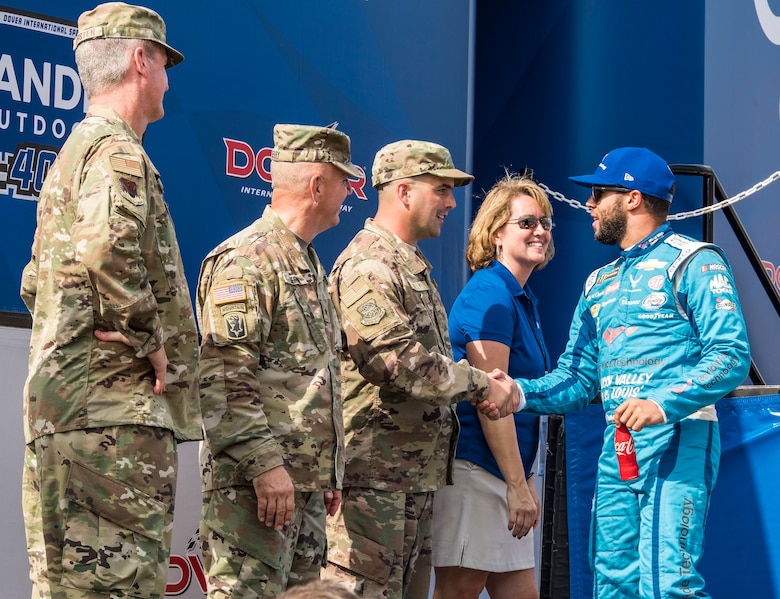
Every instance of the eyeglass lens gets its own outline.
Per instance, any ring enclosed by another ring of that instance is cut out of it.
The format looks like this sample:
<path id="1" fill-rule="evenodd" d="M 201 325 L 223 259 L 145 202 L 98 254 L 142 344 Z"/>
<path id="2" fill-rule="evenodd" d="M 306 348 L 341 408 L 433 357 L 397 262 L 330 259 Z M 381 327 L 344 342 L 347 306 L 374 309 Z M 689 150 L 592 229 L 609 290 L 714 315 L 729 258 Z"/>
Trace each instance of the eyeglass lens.
<path id="1" fill-rule="evenodd" d="M 591 194 L 595 203 L 599 203 L 604 195 L 608 193 L 628 193 L 630 190 L 626 188 L 619 187 L 601 186 L 593 186 L 591 189 Z"/>
<path id="2" fill-rule="evenodd" d="M 527 216 L 519 218 L 514 221 L 518 224 L 521 229 L 534 230 L 541 222 L 542 228 L 546 231 L 550 231 L 553 227 L 553 223 L 551 217 L 543 217 L 539 218 L 535 216 Z"/>

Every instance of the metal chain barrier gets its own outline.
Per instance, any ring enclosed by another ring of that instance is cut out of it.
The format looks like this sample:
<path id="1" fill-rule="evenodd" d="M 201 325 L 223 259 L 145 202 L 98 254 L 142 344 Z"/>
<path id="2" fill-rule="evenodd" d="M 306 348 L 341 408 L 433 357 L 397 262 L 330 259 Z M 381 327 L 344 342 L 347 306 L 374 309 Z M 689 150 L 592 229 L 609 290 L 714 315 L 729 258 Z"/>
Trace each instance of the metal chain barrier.
<path id="1" fill-rule="evenodd" d="M 704 207 L 686 212 L 668 215 L 668 220 L 683 220 L 689 218 L 701 216 L 708 213 L 717 211 L 741 201 L 780 179 L 780 171 L 776 171 L 764 180 L 756 184 L 750 188 L 730 198 L 707 207 Z M 567 204 L 576 209 L 581 209 L 590 212 L 589 208 L 583 204 L 575 200 L 568 198 L 559 192 L 552 190 L 543 183 L 538 184 L 550 197 Z"/>

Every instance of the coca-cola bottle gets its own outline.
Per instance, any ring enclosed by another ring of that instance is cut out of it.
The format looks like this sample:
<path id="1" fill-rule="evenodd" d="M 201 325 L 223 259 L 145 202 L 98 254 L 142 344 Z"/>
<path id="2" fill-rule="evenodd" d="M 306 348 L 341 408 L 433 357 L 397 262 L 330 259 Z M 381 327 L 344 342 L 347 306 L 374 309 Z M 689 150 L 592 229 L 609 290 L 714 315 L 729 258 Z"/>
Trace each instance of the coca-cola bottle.
<path id="1" fill-rule="evenodd" d="M 627 481 L 635 479 L 639 477 L 639 473 L 634 442 L 631 434 L 628 428 L 624 424 L 617 423 L 615 427 L 614 445 L 618 461 L 620 476 L 621 480 Z"/>

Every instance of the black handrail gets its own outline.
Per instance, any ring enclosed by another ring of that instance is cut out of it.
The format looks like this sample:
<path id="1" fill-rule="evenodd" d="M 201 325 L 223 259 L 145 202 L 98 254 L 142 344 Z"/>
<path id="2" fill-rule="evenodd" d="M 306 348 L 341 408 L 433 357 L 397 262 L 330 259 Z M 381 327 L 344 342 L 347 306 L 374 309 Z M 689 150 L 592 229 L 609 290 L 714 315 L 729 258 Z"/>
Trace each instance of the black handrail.
<path id="1" fill-rule="evenodd" d="M 732 205 L 727 205 L 722 210 L 732 230 L 775 309 L 780 317 L 780 294 L 768 274 L 756 249 Z M 717 202 L 725 201 L 728 197 L 712 168 L 706 165 L 682 164 L 673 164 L 669 167 L 675 175 L 684 175 L 701 176 L 703 180 L 702 197 L 702 203 L 704 207 L 712 206 Z M 711 211 L 703 215 L 702 230 L 703 241 L 713 242 L 714 232 L 714 216 Z M 750 378 L 753 384 L 760 385 L 766 384 L 755 363 L 751 357 Z"/>

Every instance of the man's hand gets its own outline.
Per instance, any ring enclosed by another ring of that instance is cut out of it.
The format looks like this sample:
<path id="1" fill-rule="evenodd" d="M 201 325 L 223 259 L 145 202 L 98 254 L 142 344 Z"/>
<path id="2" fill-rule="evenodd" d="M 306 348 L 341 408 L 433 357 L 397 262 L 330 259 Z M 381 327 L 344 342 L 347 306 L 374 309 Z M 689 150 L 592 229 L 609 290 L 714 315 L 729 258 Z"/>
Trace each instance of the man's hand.
<path id="1" fill-rule="evenodd" d="M 342 500 L 342 491 L 338 490 L 334 490 L 330 491 L 324 491 L 324 499 L 326 514 L 332 517 L 337 512 Z"/>
<path id="2" fill-rule="evenodd" d="M 167 355 L 164 347 L 160 347 L 159 349 L 147 355 L 148 358 L 154 370 L 155 376 L 155 382 L 153 390 L 155 394 L 160 395 L 165 392 L 166 386 L 166 374 L 168 363 Z M 128 346 L 132 346 L 127 337 L 116 331 L 110 331 L 94 330 L 94 336 L 98 339 L 105 342 L 119 342 Z"/>
<path id="3" fill-rule="evenodd" d="M 283 466 L 278 466 L 267 471 L 252 480 L 257 499 L 257 513 L 259 522 L 280 531 L 291 522 L 294 512 L 294 488 L 291 478 Z"/>
<path id="4" fill-rule="evenodd" d="M 481 402 L 475 405 L 479 411 L 490 419 L 495 420 L 513 413 L 519 404 L 519 393 L 515 381 L 499 369 L 494 369 L 489 375 L 490 386 L 487 398 Z"/>
<path id="5" fill-rule="evenodd" d="M 646 426 L 661 424 L 665 421 L 663 413 L 656 403 L 652 401 L 635 398 L 629 398 L 615 409 L 613 420 L 616 424 L 622 424 L 635 431 L 639 431 Z"/>

